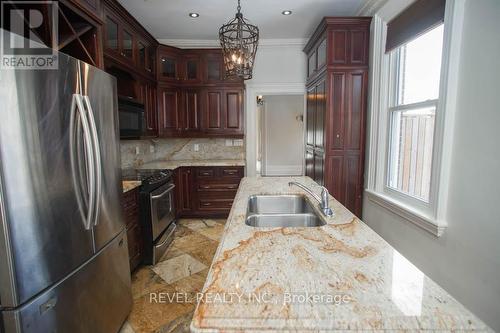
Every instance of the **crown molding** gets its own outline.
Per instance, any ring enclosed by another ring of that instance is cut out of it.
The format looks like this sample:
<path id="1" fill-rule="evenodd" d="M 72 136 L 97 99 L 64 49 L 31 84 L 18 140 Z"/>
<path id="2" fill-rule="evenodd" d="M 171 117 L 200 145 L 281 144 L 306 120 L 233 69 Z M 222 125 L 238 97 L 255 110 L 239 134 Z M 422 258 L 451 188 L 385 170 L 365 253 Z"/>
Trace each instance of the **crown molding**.
<path id="1" fill-rule="evenodd" d="M 158 39 L 158 42 L 165 45 L 173 46 L 179 48 L 183 49 L 216 48 L 220 48 L 220 44 L 218 40 L 205 40 L 183 39 Z M 297 38 L 299 39 L 261 39 L 259 42 L 259 48 L 274 47 L 288 47 L 292 46 L 303 47 L 306 43 L 308 39 Z"/>
<path id="2" fill-rule="evenodd" d="M 178 48 L 188 48 L 192 49 L 199 48 L 220 48 L 220 44 L 218 40 L 205 40 L 183 39 L 157 39 L 160 44 L 177 47 Z"/>
<path id="3" fill-rule="evenodd" d="M 263 39 L 259 41 L 259 46 L 264 47 L 285 47 L 294 46 L 301 47 L 301 48 L 307 43 L 308 39 L 304 38 L 298 38 L 294 39 Z"/>
<path id="4" fill-rule="evenodd" d="M 376 12 L 386 4 L 388 0 L 367 0 L 367 1 L 363 3 L 361 7 L 358 9 L 357 14 L 359 16 L 371 16 L 375 15 Z"/>

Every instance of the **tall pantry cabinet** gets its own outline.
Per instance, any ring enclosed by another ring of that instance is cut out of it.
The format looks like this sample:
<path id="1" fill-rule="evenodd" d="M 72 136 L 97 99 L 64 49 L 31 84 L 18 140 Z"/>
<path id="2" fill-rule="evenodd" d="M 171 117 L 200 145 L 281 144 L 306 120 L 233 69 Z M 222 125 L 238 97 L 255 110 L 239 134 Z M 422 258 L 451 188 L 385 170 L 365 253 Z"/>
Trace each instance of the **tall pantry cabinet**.
<path id="1" fill-rule="evenodd" d="M 363 187 L 366 113 L 367 105 L 369 36 L 371 17 L 325 17 L 317 28 L 303 50 L 307 55 L 307 84 L 305 165 L 306 174 L 317 182 L 324 185 L 334 197 L 357 216 L 361 218 Z"/>

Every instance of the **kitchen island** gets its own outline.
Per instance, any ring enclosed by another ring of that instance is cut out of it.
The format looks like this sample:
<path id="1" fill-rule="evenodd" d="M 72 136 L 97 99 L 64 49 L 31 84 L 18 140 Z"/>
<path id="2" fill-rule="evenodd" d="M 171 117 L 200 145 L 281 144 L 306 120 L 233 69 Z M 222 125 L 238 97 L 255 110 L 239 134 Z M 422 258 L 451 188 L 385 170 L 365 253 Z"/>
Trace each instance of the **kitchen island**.
<path id="1" fill-rule="evenodd" d="M 196 309 L 191 325 L 191 332 L 290 331 L 383 330 L 463 330 L 492 331 L 486 325 L 394 249 L 376 233 L 330 196 L 330 206 L 336 215 L 325 219 L 326 225 L 319 227 L 297 228 L 255 228 L 244 224 L 249 196 L 256 194 L 303 194 L 314 204 L 317 215 L 321 214 L 314 199 L 297 187 L 289 187 L 287 182 L 296 181 L 304 184 L 319 194 L 321 188 L 309 177 L 275 177 L 271 178 L 243 178 L 228 219 L 225 230 L 203 289 L 203 296 Z"/>

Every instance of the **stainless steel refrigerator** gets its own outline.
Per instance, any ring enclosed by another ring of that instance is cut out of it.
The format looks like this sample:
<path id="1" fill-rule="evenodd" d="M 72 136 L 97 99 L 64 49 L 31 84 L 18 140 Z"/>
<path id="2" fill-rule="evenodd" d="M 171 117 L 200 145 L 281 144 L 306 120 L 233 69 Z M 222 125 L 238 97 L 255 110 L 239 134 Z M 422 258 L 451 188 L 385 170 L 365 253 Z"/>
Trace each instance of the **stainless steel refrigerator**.
<path id="1" fill-rule="evenodd" d="M 103 71 L 59 52 L 58 57 L 58 70 L 0 70 L 0 321 L 0 332 L 78 332 L 107 333 L 118 332 L 131 309 L 132 303 L 126 234 L 120 206 L 121 182 L 117 104 L 115 79 Z"/>

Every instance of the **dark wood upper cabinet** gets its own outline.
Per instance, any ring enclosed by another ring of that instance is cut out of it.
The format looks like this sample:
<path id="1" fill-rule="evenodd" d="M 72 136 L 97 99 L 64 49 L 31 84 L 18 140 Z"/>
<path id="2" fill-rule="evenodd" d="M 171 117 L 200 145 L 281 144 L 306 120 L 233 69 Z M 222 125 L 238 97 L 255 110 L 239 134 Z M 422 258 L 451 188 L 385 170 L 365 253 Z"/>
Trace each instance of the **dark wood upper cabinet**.
<path id="1" fill-rule="evenodd" d="M 320 41 L 316 51 L 317 55 L 317 63 L 316 70 L 320 70 L 326 65 L 327 55 L 327 50 L 326 46 L 327 42 L 325 38 Z"/>
<path id="2" fill-rule="evenodd" d="M 224 79 L 224 68 L 222 54 L 219 49 L 180 49 L 160 44 L 159 48 L 160 68 L 158 72 L 158 78 L 159 82 L 168 83 L 172 83 L 189 86 L 198 85 L 226 84 L 233 85 L 242 85 L 244 81 L 237 79 Z"/>
<path id="3" fill-rule="evenodd" d="M 189 83 L 200 83 L 202 80 L 202 67 L 201 58 L 199 54 L 187 54 L 182 57 L 183 61 L 182 65 L 183 69 L 183 74 L 181 78 L 184 82 Z"/>
<path id="4" fill-rule="evenodd" d="M 155 75 L 156 51 L 156 47 L 149 42 L 144 39 L 138 39 L 136 46 L 137 51 L 136 60 L 137 66 L 139 71 L 149 76 Z"/>
<path id="5" fill-rule="evenodd" d="M 238 79 L 225 79 L 222 53 L 220 49 L 182 49 L 160 44 L 115 0 L 60 0 L 64 3 L 73 3 L 84 9 L 84 13 L 98 12 L 99 19 L 96 26 L 84 24 L 72 14 L 59 20 L 60 30 L 69 31 L 68 38 L 61 38 L 68 46 L 62 45 L 69 54 L 81 53 L 80 59 L 95 65 L 103 67 L 117 78 L 119 94 L 144 102 L 145 116 L 145 137 L 244 137 L 244 128 L 243 81 Z M 83 40 L 89 48 L 79 50 Z M 72 27 L 67 22 L 75 22 Z"/>
<path id="6" fill-rule="evenodd" d="M 224 91 L 225 101 L 224 109 L 225 113 L 225 133 L 243 134 L 243 91 L 240 89 L 228 89 Z"/>
<path id="7" fill-rule="evenodd" d="M 104 30 L 104 52 L 113 52 L 120 53 L 119 28 L 119 18 L 113 14 L 111 10 L 106 7 L 104 11 L 104 23 L 105 21 Z"/>
<path id="8" fill-rule="evenodd" d="M 223 116 L 224 112 L 223 107 L 224 91 L 220 89 L 206 89 L 203 93 L 203 120 L 202 127 L 204 131 L 208 133 L 213 132 L 219 132 L 223 130 Z"/>
<path id="9" fill-rule="evenodd" d="M 223 60 L 221 54 L 213 53 L 208 53 L 205 58 L 205 65 L 204 63 L 205 71 L 204 78 L 206 82 L 219 82 L 223 81 Z"/>
<path id="10" fill-rule="evenodd" d="M 171 47 L 160 45 L 158 53 L 159 54 L 158 81 L 168 83 L 178 83 L 181 79 L 181 75 L 182 70 L 181 65 L 181 58 L 177 49 Z"/>
<path id="11" fill-rule="evenodd" d="M 326 65 L 327 56 L 326 39 L 325 37 L 321 37 L 319 41 L 316 42 L 316 44 L 308 54 L 307 57 L 307 72 L 308 78 L 314 77 L 323 70 Z"/>
<path id="12" fill-rule="evenodd" d="M 120 62 L 124 62 L 133 66 L 135 63 L 135 48 L 136 38 L 132 28 L 118 16 L 109 8 L 105 6 L 104 13 L 105 28 L 104 37 L 104 52 L 109 56 Z"/>
<path id="13" fill-rule="evenodd" d="M 243 89 L 219 88 L 209 88 L 203 90 L 202 111 L 202 133 L 218 136 L 229 136 L 240 137 L 244 135 L 243 104 Z"/>
<path id="14" fill-rule="evenodd" d="M 127 28 L 123 28 L 121 32 L 122 50 L 122 55 L 132 61 L 134 60 L 134 38 L 132 33 L 127 30 Z"/>
<path id="15" fill-rule="evenodd" d="M 183 96 L 184 107 L 182 111 L 182 128 L 184 132 L 188 132 L 185 134 L 198 134 L 201 129 L 201 95 L 199 89 L 188 89 L 184 91 Z"/>
<path id="16" fill-rule="evenodd" d="M 105 49 L 108 51 L 119 53 L 119 47 L 118 30 L 119 30 L 117 21 L 118 22 L 117 18 L 106 13 L 105 22 Z"/>
<path id="17" fill-rule="evenodd" d="M 101 1 L 99 0 L 70 0 L 73 2 L 89 14 L 95 16 L 93 17 L 98 18 L 100 17 L 101 7 Z"/>
<path id="18" fill-rule="evenodd" d="M 80 8 L 84 8 L 81 3 L 79 7 L 68 1 L 60 1 L 58 8 L 58 33 L 59 51 L 63 52 L 94 66 L 102 68 L 103 64 L 102 59 L 101 34 L 100 22 L 94 19 L 93 16 L 87 14 L 87 11 L 84 11 Z"/>
<path id="19" fill-rule="evenodd" d="M 145 135 L 149 137 L 153 137 L 158 136 L 158 115 L 157 100 L 158 102 L 156 83 L 148 80 L 140 80 L 139 83 L 139 89 L 138 100 L 144 103 L 145 119 Z"/>
<path id="20" fill-rule="evenodd" d="M 333 18 L 324 18 L 307 44 L 304 51 L 308 56 L 307 100 L 306 111 L 306 146 L 305 150 L 306 174 L 319 183 L 325 185 L 333 196 L 356 215 L 361 218 L 363 186 L 365 143 L 365 125 L 366 119 L 368 79 L 368 53 L 370 18 L 359 17 L 347 18 Z"/>
<path id="21" fill-rule="evenodd" d="M 176 88 L 165 88 L 161 87 L 158 89 L 159 97 L 159 118 L 160 122 L 159 131 L 161 136 L 178 136 L 182 128 L 182 116 L 181 112 L 182 104 L 182 98 L 180 89 Z"/>
<path id="22" fill-rule="evenodd" d="M 122 66 L 124 70 L 131 71 L 149 79 L 156 79 L 156 59 L 157 41 L 150 35 L 137 22 L 120 4 L 112 0 L 104 0 L 102 13 L 103 25 L 103 40 L 105 61 L 109 62 L 113 61 L 114 65 L 118 64 Z"/>
<path id="23" fill-rule="evenodd" d="M 368 36 L 369 32 L 363 27 L 360 28 L 349 24 L 343 24 L 341 29 L 332 29 L 328 34 L 328 38 L 330 47 L 328 51 L 330 52 L 329 61 L 329 65 L 343 65 L 347 66 L 368 65 L 368 50 L 369 45 Z"/>
<path id="24" fill-rule="evenodd" d="M 178 73 L 179 72 L 178 67 L 178 60 L 176 57 L 172 56 L 165 55 L 161 57 L 161 73 L 162 79 L 171 80 L 179 80 Z"/>
<path id="25" fill-rule="evenodd" d="M 22 9 L 35 12 L 41 15 L 41 24 L 32 26 L 27 25 L 26 28 L 29 29 L 29 34 L 38 41 L 48 46 L 99 68 L 103 68 L 101 37 L 101 21 L 86 8 L 81 1 L 71 0 L 59 0 L 56 6 L 50 2 L 38 1 L 23 1 L 2 2 L 2 8 L 7 14 L 12 9 Z M 9 29 L 10 24 L 5 24 L 5 28 Z M 10 17 L 2 17 L 8 21 Z M 53 32 L 57 33 L 57 36 L 53 36 Z M 96 5 L 100 4 L 96 1 Z M 57 17 L 53 17 L 54 13 Z"/>
<path id="26" fill-rule="evenodd" d="M 146 68 L 147 51 L 147 47 L 144 41 L 143 42 L 142 40 L 137 43 L 137 63 L 139 67 L 140 68 L 145 70 Z"/>

